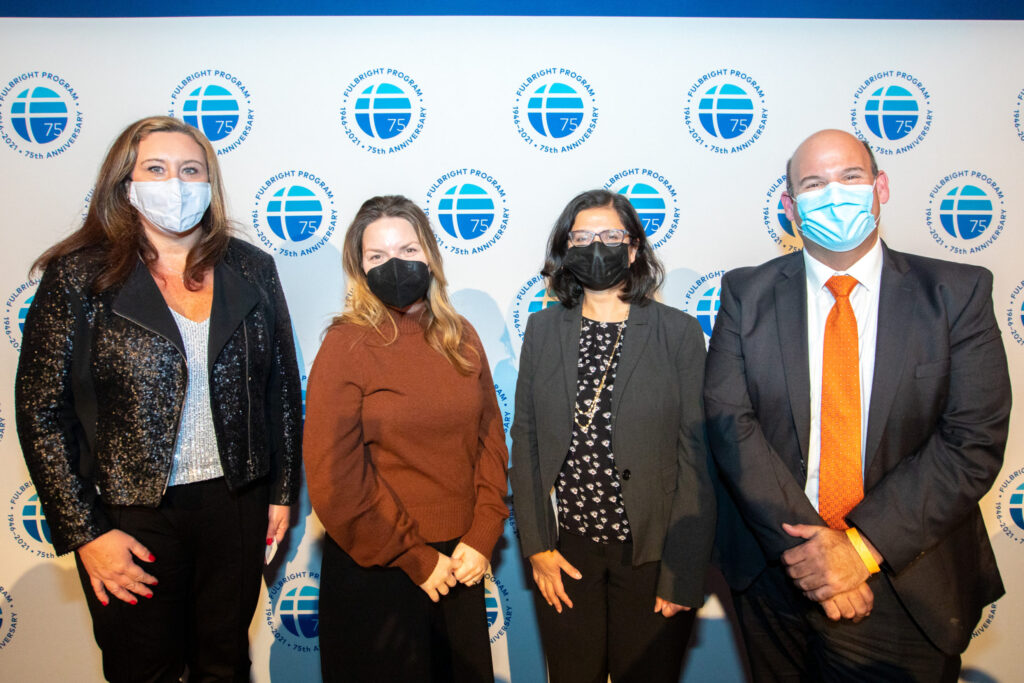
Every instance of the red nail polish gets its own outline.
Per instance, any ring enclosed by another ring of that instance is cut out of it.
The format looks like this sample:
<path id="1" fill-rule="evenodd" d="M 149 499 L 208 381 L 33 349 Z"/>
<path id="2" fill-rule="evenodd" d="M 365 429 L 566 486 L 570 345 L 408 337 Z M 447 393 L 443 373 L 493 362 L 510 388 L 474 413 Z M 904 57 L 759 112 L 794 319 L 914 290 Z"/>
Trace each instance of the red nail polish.
<path id="1" fill-rule="evenodd" d="M 101 603 L 104 607 L 108 605 L 110 603 L 107 601 L 101 601 Z"/>
<path id="2" fill-rule="evenodd" d="M 270 546 L 273 542 L 273 538 L 267 538 L 266 541 L 266 545 Z"/>
<path id="3" fill-rule="evenodd" d="M 149 594 L 144 596 L 145 597 L 148 599 L 151 599 L 153 596 L 153 594 Z"/>
<path id="4" fill-rule="evenodd" d="M 131 605 L 135 605 L 137 604 L 137 600 L 133 599 L 130 603 Z"/>
<path id="5" fill-rule="evenodd" d="M 151 585 L 155 586 L 158 585 L 158 580 L 154 579 Z"/>
<path id="6" fill-rule="evenodd" d="M 151 562 L 155 561 L 155 557 L 152 553 L 151 555 L 150 553 L 148 561 Z"/>

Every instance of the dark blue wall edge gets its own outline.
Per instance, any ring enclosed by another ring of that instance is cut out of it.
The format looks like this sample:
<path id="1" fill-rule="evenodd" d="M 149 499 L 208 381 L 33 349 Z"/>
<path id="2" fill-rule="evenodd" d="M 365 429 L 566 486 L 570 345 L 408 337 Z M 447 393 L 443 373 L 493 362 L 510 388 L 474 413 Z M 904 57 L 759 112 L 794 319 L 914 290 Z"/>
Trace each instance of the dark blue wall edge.
<path id="1" fill-rule="evenodd" d="M 804 0 L 645 0 L 641 3 L 618 0 L 592 0 L 571 2 L 567 0 L 372 0 L 253 0 L 249 2 L 229 0 L 55 0 L 49 2 L 0 0 L 0 17 L 76 18 L 226 16 L 424 16 L 447 15 L 478 16 L 550 16 L 779 18 L 873 19 L 1024 20 L 1024 0 L 998 0 L 986 2 L 966 2 L 958 0 L 866 0 L 839 2 Z"/>

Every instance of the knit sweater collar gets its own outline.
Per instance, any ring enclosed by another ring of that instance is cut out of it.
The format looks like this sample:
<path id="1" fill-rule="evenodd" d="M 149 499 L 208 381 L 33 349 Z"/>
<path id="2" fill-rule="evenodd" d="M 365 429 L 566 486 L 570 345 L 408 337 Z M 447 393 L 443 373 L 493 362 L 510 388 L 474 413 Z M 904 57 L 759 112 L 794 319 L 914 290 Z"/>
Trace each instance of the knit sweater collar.
<path id="1" fill-rule="evenodd" d="M 415 333 L 423 334 L 427 309 L 426 305 L 413 304 L 408 310 L 404 312 L 398 309 L 387 307 L 387 312 L 394 321 L 400 334 L 405 335 Z"/>

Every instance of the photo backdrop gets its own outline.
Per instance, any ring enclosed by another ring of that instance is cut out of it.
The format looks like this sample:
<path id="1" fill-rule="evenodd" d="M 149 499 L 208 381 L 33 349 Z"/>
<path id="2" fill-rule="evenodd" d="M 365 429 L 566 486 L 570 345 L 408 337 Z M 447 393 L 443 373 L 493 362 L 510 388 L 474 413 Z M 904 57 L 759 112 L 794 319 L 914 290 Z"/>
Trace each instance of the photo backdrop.
<path id="1" fill-rule="evenodd" d="M 6 523 L 0 533 L 0 679 L 101 681 L 101 665 L 71 556 L 54 558 L 45 521 L 21 457 L 13 419 L 13 385 L 24 317 L 38 283 L 27 271 L 39 253 L 82 223 L 101 158 L 122 127 L 143 116 L 168 113 L 201 127 L 217 147 L 237 234 L 273 253 L 288 297 L 303 375 L 313 363 L 326 323 L 341 309 L 345 286 L 339 254 L 346 226 L 363 200 L 378 193 L 404 193 L 427 209 L 442 250 L 455 305 L 475 326 L 484 343 L 507 427 L 510 422 L 525 317 L 551 303 L 538 276 L 549 228 L 565 203 L 579 191 L 600 186 L 630 196 L 669 272 L 661 299 L 696 316 L 710 335 L 722 272 L 801 248 L 779 205 L 786 159 L 802 138 L 823 127 L 846 129 L 871 143 L 891 179 L 892 199 L 882 208 L 882 237 L 895 249 L 982 265 L 995 272 L 994 300 L 1015 386 L 1024 386 L 1024 120 L 1024 26 L 1018 21 L 960 21 L 947 3 L 910 2 L 865 18 L 695 18 L 718 11 L 711 3 L 690 3 L 691 17 L 399 16 L 258 16 L 151 18 L 0 18 L 0 199 L 4 208 L 0 276 L 0 492 Z M 318 681 L 317 617 L 322 529 L 304 495 L 291 530 L 265 575 L 265 589 L 250 630 L 254 681 Z M 1024 616 L 1024 448 L 1020 408 L 1015 408 L 1004 468 L 982 505 L 1008 593 L 987 610 L 964 659 L 964 681 L 1011 681 L 1019 678 L 1019 625 Z M 487 613 L 498 681 L 528 683 L 546 680 L 527 582 L 512 521 L 495 554 L 487 588 Z M 742 681 L 739 645 L 724 608 L 723 582 L 712 577 L 684 677 L 686 681 Z M 110 14 L 119 6 L 52 4 L 49 14 Z M 380 14 L 432 14 L 430 5 L 404 8 L 392 2 Z M 995 4 L 991 18 L 1013 20 L 1020 10 Z M 161 14 L 159 4 L 143 1 L 137 15 Z M 290 14 L 316 14 L 318 5 L 299 3 Z M 672 13 L 656 3 L 633 14 Z M 30 8 L 8 8 L 0 14 L 33 14 Z"/>

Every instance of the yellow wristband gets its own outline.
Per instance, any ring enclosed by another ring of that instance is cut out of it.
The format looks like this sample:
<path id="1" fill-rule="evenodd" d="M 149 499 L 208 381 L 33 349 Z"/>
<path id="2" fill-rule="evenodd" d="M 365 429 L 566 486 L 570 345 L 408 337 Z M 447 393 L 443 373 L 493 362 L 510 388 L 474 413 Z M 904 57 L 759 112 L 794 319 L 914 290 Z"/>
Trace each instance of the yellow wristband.
<path id="1" fill-rule="evenodd" d="M 871 574 L 879 573 L 881 570 L 870 551 L 867 547 L 856 528 L 851 527 L 846 530 L 846 534 L 852 544 Z"/>

